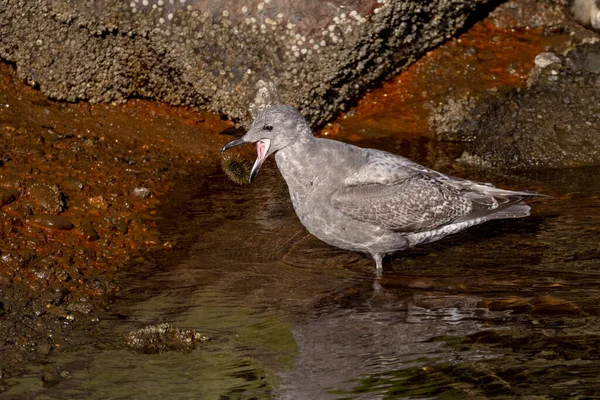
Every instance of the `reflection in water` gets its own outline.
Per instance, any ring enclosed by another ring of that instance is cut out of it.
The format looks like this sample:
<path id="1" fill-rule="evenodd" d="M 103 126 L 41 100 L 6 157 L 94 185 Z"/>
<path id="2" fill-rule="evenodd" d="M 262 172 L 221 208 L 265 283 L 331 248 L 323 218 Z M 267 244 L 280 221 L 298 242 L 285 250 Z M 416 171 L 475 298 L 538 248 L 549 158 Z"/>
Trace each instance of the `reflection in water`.
<path id="1" fill-rule="evenodd" d="M 437 338 L 450 337 L 463 337 L 481 330 L 481 319 L 474 316 L 479 312 L 485 314 L 487 310 L 477 309 L 478 299 L 470 296 L 434 295 L 430 296 L 416 295 L 407 295 L 392 300 L 396 304 L 376 305 L 363 310 L 347 309 L 341 310 L 333 308 L 319 318 L 293 328 L 294 337 L 299 347 L 299 353 L 293 370 L 283 373 L 283 382 L 280 388 L 280 397 L 285 399 L 306 398 L 323 398 L 324 394 L 359 393 L 364 390 L 364 381 L 376 375 L 378 382 L 373 382 L 365 398 L 373 398 L 376 393 L 384 395 L 394 380 L 394 374 L 400 371 L 414 372 L 436 363 L 447 363 L 468 359 L 476 360 L 494 355 L 475 352 L 459 352 Z"/>
<path id="2" fill-rule="evenodd" d="M 600 170 L 554 171 L 521 177 L 534 189 L 555 197 L 540 199 L 534 205 L 531 219 L 491 222 L 440 242 L 406 251 L 386 261 L 384 277 L 376 279 L 370 258 L 328 246 L 307 234 L 295 216 L 283 182 L 273 167 L 267 165 L 255 186 L 236 188 L 220 174 L 202 177 L 183 186 L 159 224 L 165 239 L 177 241 L 175 251 L 163 254 L 121 277 L 121 300 L 100 324 L 108 339 L 103 346 L 57 357 L 56 365 L 71 375 L 53 386 L 43 388 L 37 371 L 7 392 L 5 398 L 21 398 L 36 395 L 40 398 L 191 398 L 214 399 L 374 399 L 548 395 L 554 397 L 590 396 L 600 392 L 600 308 L 600 254 L 597 247 L 600 230 Z M 197 330 L 214 338 L 211 343 L 191 352 L 170 352 L 152 355 L 134 355 L 119 344 L 128 330 L 163 322 Z M 516 186 L 495 177 L 498 186 Z"/>

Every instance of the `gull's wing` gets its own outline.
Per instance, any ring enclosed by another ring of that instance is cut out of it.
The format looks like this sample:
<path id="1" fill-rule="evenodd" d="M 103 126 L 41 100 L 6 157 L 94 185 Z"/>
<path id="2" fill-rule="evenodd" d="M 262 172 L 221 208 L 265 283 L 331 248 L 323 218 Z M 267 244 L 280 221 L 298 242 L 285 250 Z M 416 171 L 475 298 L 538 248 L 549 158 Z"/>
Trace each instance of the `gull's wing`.
<path id="1" fill-rule="evenodd" d="M 529 192 L 515 192 L 496 188 L 489 184 L 478 183 L 448 176 L 426 168 L 407 159 L 388 153 L 370 150 L 365 164 L 345 180 L 344 186 L 331 195 L 331 204 L 347 215 L 357 220 L 371 223 L 393 231 L 404 232 L 419 232 L 435 229 L 453 222 L 461 222 L 484 217 L 488 219 L 522 217 L 528 215 L 529 207 L 520 202 L 525 198 L 536 194 Z"/>

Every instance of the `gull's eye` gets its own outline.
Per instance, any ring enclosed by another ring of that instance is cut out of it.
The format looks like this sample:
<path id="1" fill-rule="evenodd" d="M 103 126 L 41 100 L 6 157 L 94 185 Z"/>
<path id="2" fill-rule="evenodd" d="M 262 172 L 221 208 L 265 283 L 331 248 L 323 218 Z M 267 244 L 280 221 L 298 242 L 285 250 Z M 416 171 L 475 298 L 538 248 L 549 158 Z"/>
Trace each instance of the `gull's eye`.
<path id="1" fill-rule="evenodd" d="M 271 125 L 264 125 L 263 128 L 263 130 L 269 131 L 269 132 L 273 130 L 273 126 Z"/>

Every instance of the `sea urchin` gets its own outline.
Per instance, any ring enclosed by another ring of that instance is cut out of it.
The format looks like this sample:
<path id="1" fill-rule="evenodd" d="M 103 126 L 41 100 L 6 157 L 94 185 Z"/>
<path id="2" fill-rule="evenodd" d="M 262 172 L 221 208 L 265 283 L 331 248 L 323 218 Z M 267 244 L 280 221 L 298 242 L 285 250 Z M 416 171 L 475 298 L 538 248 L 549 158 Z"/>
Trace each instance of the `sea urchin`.
<path id="1" fill-rule="evenodd" d="M 238 154 L 233 155 L 225 155 L 221 161 L 221 165 L 223 170 L 230 180 L 239 185 L 244 185 L 249 183 L 249 178 L 251 169 L 251 165 L 242 157 Z"/>

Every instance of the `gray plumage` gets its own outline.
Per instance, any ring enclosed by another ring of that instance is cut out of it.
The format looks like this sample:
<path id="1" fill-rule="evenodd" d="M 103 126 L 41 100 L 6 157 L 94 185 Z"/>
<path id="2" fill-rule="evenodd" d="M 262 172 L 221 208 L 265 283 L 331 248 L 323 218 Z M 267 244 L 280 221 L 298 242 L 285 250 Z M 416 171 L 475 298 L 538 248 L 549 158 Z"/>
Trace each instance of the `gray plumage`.
<path id="1" fill-rule="evenodd" d="M 328 244 L 345 249 L 371 254 L 376 262 L 377 272 L 381 273 L 383 256 L 422 243 L 431 242 L 474 225 L 493 219 L 526 217 L 529 213 L 529 207 L 521 201 L 537 193 L 503 190 L 487 184 L 451 177 L 429 169 L 400 156 L 378 150 L 361 148 L 334 140 L 315 138 L 301 113 L 290 106 L 276 105 L 267 108 L 257 116 L 245 136 L 226 144 L 223 151 L 233 146 L 246 143 L 257 143 L 258 157 L 253 167 L 250 180 L 254 178 L 265 159 L 274 152 L 277 165 L 288 186 L 294 209 L 300 220 L 309 232 Z"/>

